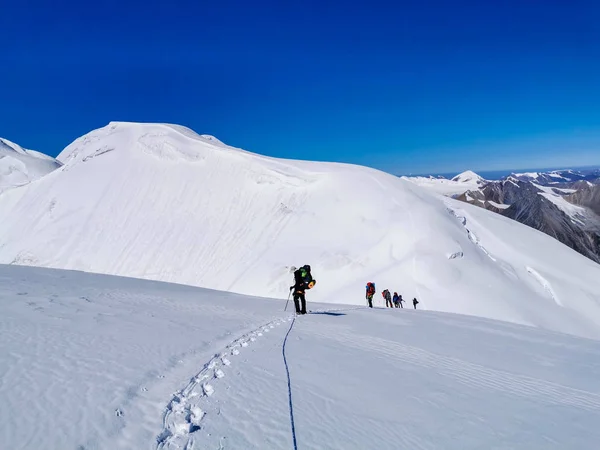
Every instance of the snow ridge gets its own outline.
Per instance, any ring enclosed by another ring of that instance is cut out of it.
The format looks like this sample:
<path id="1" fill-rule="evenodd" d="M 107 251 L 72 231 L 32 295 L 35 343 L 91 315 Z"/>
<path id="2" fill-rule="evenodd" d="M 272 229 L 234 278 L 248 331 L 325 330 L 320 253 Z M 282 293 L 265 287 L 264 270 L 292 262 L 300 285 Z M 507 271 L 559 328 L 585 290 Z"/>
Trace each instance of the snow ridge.
<path id="1" fill-rule="evenodd" d="M 56 169 L 60 167 L 60 163 L 53 158 L 36 151 L 26 149 L 4 138 L 0 138 L 0 193 L 9 189 L 25 185 L 40 178 Z"/>
<path id="2" fill-rule="evenodd" d="M 527 271 L 533 276 L 548 293 L 552 299 L 558 304 L 556 305 L 563 306 L 562 302 L 560 300 L 549 282 L 541 275 L 537 271 L 530 267 L 526 267 Z"/>
<path id="3" fill-rule="evenodd" d="M 151 123 L 110 122 L 107 126 L 93 131 L 77 139 L 60 153 L 56 159 L 70 166 L 87 161 L 111 151 L 118 150 L 122 158 L 140 151 L 159 160 L 175 162 L 200 162 L 205 161 L 210 151 L 219 150 L 230 150 L 241 151 L 225 144 L 213 136 L 207 135 L 201 135 L 186 127 L 178 125 L 165 123 Z"/>
<path id="4" fill-rule="evenodd" d="M 453 207 L 447 204 L 447 208 L 449 213 L 458 219 L 463 226 L 467 234 L 470 241 L 476 246 L 488 257 L 495 262 L 496 260 L 484 246 L 482 245 L 480 240 L 476 234 L 471 230 L 467 226 L 467 219 L 464 215 L 460 215 Z M 458 252 L 451 255 L 448 259 L 454 259 L 458 256 L 462 257 L 464 252 Z"/>

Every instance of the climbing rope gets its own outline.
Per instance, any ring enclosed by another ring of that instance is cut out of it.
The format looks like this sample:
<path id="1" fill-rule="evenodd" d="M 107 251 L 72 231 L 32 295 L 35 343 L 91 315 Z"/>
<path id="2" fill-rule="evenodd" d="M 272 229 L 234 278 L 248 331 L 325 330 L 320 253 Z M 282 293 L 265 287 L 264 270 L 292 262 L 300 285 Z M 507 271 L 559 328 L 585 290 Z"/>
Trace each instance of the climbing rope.
<path id="1" fill-rule="evenodd" d="M 292 396 L 291 381 L 288 364 L 286 356 L 286 346 L 288 337 L 294 325 L 296 318 L 294 317 L 292 321 L 289 329 L 284 339 L 282 349 L 283 358 L 285 366 L 287 377 L 288 392 L 289 406 L 290 420 L 293 442 L 294 450 L 297 450 L 297 442 L 295 425 L 294 420 L 294 416 Z"/>

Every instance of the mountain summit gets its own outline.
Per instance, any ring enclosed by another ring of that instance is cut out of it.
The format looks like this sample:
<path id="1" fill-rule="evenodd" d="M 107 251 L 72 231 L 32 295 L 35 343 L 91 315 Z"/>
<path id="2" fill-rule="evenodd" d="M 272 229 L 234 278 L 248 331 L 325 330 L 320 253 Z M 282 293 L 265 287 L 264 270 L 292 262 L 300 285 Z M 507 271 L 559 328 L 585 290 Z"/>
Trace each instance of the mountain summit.
<path id="1" fill-rule="evenodd" d="M 483 184 L 486 180 L 474 172 L 469 170 L 468 170 L 452 178 L 452 181 L 463 183 L 470 183 Z"/>

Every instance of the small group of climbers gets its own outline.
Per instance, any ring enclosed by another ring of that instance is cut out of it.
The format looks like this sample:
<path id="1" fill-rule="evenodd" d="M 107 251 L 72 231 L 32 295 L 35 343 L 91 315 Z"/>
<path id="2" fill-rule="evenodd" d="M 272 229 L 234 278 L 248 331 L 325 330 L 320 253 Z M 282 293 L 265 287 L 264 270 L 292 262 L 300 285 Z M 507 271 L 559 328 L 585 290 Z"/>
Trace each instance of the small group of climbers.
<path id="1" fill-rule="evenodd" d="M 401 295 L 396 292 L 395 291 L 392 298 L 389 290 L 385 289 L 382 294 L 386 302 L 386 307 L 394 308 L 403 308 L 403 302 L 405 302 Z M 413 297 L 413 304 L 415 310 L 418 303 L 419 303 L 417 299 Z"/>
<path id="2" fill-rule="evenodd" d="M 394 307 L 391 294 L 389 290 L 387 289 L 386 289 L 382 292 L 382 296 L 385 300 L 386 307 L 390 307 L 390 308 Z M 397 297 L 397 293 L 395 293 L 396 298 Z"/>
<path id="3" fill-rule="evenodd" d="M 390 290 L 386 289 L 382 292 L 382 296 L 385 300 L 386 307 L 394 308 L 403 308 L 403 303 L 405 300 L 395 291 L 392 297 Z M 375 283 L 371 282 L 368 282 L 366 288 L 366 296 L 368 303 L 369 307 L 373 308 L 372 303 L 372 299 L 375 292 Z M 417 309 L 418 300 L 415 298 L 413 298 L 413 303 L 414 309 Z"/>
<path id="4" fill-rule="evenodd" d="M 406 300 L 403 300 L 402 295 L 400 295 L 395 292 L 394 291 L 393 302 L 395 307 L 398 308 L 403 308 L 403 302 Z"/>
<path id="5" fill-rule="evenodd" d="M 293 298 L 296 310 L 296 314 L 306 314 L 306 301 L 305 292 L 315 286 L 316 280 L 312 277 L 310 265 L 305 265 L 294 271 L 294 285 L 290 287 L 290 294 L 293 290 Z M 394 308 L 403 308 L 404 299 L 396 291 L 392 296 L 388 288 L 381 292 L 386 303 L 386 307 Z M 375 282 L 367 282 L 366 287 L 366 299 L 369 307 L 373 309 L 373 298 L 376 292 Z M 413 297 L 413 308 L 417 309 L 418 300 Z"/>

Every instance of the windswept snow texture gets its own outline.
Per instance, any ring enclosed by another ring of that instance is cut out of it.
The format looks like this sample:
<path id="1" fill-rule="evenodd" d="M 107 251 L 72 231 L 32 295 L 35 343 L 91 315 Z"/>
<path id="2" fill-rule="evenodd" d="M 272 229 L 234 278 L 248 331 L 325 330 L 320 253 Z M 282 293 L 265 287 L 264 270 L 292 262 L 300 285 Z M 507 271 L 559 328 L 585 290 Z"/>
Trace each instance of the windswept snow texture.
<path id="1" fill-rule="evenodd" d="M 495 318 L 595 338 L 600 334 L 600 267 L 547 236 L 496 214 L 427 192 L 410 181 L 361 166 L 273 159 L 230 147 L 210 136 L 201 136 L 184 127 L 161 124 L 112 123 L 73 142 L 57 157 L 65 166 L 48 177 L 0 196 L 0 241 L 0 263 L 51 267 L 168 281 L 258 296 L 286 298 L 291 284 L 290 267 L 310 264 L 318 285 L 308 295 L 311 301 L 365 305 L 365 282 L 374 280 L 380 291 L 387 288 L 411 299 L 417 296 L 421 308 Z M 536 269 L 563 301 L 561 308 L 531 275 L 526 268 Z M 448 255 L 462 252 L 463 258 L 448 259 Z"/>
<path id="2" fill-rule="evenodd" d="M 39 268 L 0 266 L 0 399 L 0 448 L 25 450 L 52 449 L 293 449 L 290 416 L 292 408 L 298 448 L 357 449 L 595 449 L 600 439 L 600 342 L 479 318 L 418 310 L 316 305 L 320 312 L 296 318 L 283 311 L 284 301 L 267 300 L 179 285 Z M 535 284 L 549 283 L 540 273 L 532 272 Z M 285 352 L 290 385 L 281 350 L 287 334 Z"/>
<path id="3" fill-rule="evenodd" d="M 60 167 L 60 163 L 53 158 L 38 152 L 24 149 L 18 145 L 0 137 L 0 193 L 10 188 L 24 185 L 41 177 Z"/>

